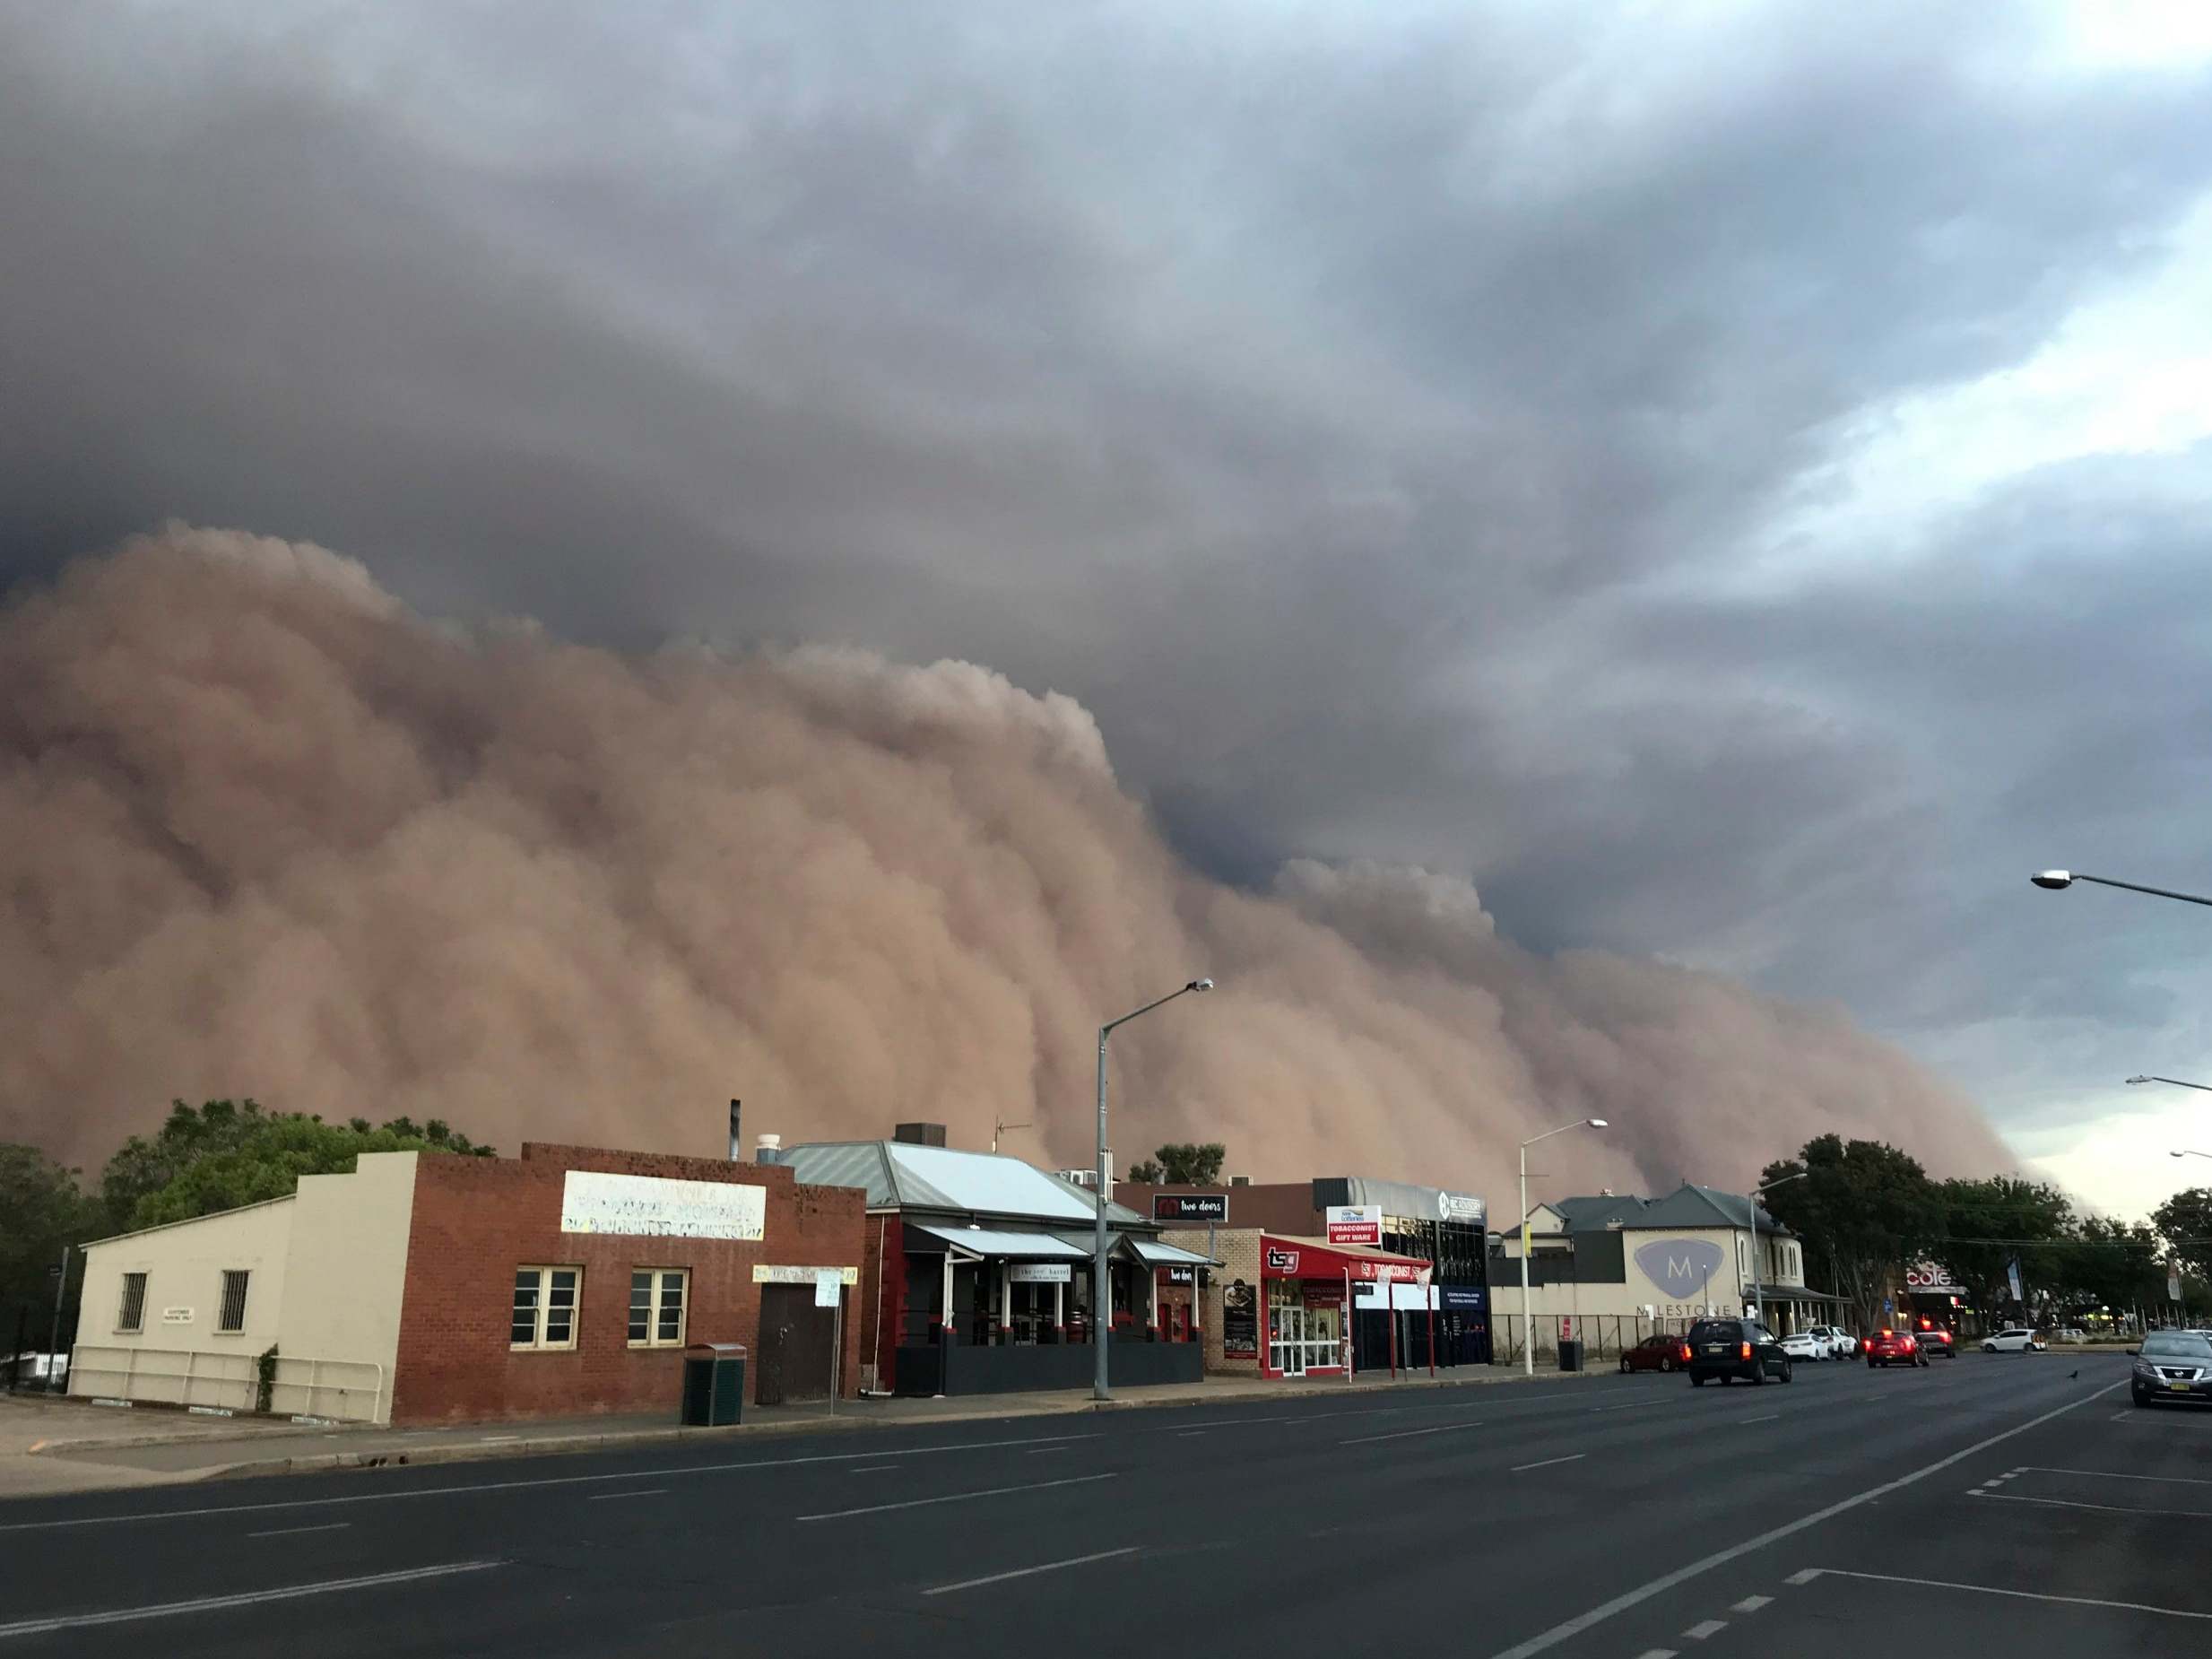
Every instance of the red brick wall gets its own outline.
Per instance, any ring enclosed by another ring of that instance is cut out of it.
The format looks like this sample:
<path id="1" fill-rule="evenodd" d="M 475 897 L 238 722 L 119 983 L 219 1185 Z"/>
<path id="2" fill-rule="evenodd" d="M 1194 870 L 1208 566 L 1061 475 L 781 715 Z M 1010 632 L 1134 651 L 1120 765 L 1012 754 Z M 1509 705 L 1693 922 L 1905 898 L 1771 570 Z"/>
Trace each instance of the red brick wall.
<path id="1" fill-rule="evenodd" d="M 877 1390 L 889 1394 L 896 1388 L 896 1359 L 906 1297 L 906 1258 L 903 1247 L 904 1225 L 898 1214 L 870 1215 L 865 1220 L 862 1285 L 863 1316 L 855 1322 L 864 1326 L 867 1337 L 861 1361 L 878 1366 Z"/>
<path id="2" fill-rule="evenodd" d="M 520 1159 L 424 1158 L 419 1161 L 395 1382 L 394 1421 L 415 1423 L 662 1411 L 673 1421 L 680 1403 L 681 1348 L 630 1349 L 627 1338 L 630 1273 L 638 1268 L 682 1268 L 690 1271 L 686 1342 L 739 1342 L 757 1355 L 760 1289 L 750 1278 L 753 1265 L 856 1266 L 863 1261 L 865 1194 L 859 1189 L 798 1185 L 786 1167 L 525 1142 Z M 759 1186 L 766 1189 L 764 1241 L 567 1234 L 560 1229 L 564 1177 L 571 1169 Z M 514 1273 L 522 1265 L 578 1266 L 584 1270 L 574 1350 L 515 1351 L 509 1342 Z M 844 1335 L 843 1393 L 856 1394 L 866 1306 L 848 1290 Z"/>

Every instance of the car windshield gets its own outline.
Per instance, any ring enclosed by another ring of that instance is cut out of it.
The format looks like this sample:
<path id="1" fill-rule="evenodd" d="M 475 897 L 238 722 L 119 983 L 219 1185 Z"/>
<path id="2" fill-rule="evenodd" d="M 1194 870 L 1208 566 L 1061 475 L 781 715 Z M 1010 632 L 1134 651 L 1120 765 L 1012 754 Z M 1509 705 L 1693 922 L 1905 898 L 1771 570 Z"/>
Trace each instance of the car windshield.
<path id="1" fill-rule="evenodd" d="M 1742 1326 L 1739 1321 L 1706 1320 L 1699 1322 L 1691 1328 L 1687 1339 L 1693 1342 L 1707 1341 L 1742 1341 Z"/>
<path id="2" fill-rule="evenodd" d="M 2183 1333 L 2153 1334 L 2143 1342 L 2141 1351 L 2144 1357 L 2200 1359 L 2212 1359 L 2212 1340 Z"/>

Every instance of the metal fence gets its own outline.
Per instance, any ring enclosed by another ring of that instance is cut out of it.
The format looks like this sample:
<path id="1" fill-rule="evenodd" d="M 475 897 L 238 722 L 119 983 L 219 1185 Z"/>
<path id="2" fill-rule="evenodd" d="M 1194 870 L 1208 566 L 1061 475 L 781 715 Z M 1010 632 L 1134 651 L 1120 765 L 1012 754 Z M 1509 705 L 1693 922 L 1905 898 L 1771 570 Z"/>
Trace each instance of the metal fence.
<path id="1" fill-rule="evenodd" d="M 1582 1316 L 1572 1318 L 1572 1335 L 1583 1342 L 1584 1368 L 1617 1365 L 1623 1352 L 1652 1335 L 1661 1333 L 1685 1334 L 1696 1317 L 1652 1318 L 1633 1316 Z M 1527 1322 L 1522 1316 L 1496 1315 L 1492 1317 L 1493 1365 L 1522 1365 Z M 1534 1319 L 1535 1363 L 1542 1367 L 1557 1365 L 1557 1342 L 1565 1316 L 1540 1315 Z"/>
<path id="2" fill-rule="evenodd" d="M 70 1382 L 73 1394 L 252 1413 L 259 1408 L 260 1382 L 257 1356 L 247 1352 L 151 1349 L 78 1343 L 72 1357 Z M 282 1356 L 275 1359 L 268 1405 L 270 1413 L 372 1422 L 381 1420 L 384 1405 L 384 1368 L 377 1362 Z"/>

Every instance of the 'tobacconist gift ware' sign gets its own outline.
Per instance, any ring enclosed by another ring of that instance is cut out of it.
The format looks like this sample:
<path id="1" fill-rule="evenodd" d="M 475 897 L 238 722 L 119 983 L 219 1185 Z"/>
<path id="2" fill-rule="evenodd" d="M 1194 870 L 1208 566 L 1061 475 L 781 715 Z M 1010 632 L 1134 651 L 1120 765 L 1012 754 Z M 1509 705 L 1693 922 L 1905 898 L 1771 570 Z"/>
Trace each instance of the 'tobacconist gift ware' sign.
<path id="1" fill-rule="evenodd" d="M 763 1240 L 765 1227 L 765 1188 L 756 1186 L 571 1170 L 565 1177 L 560 1229 L 567 1233 Z"/>

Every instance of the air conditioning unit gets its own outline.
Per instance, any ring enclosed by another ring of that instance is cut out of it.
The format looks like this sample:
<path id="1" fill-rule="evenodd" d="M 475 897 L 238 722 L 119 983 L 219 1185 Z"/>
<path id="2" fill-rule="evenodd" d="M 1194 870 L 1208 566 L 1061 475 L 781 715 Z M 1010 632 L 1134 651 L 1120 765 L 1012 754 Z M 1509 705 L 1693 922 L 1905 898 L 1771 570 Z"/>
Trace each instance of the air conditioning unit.
<path id="1" fill-rule="evenodd" d="M 1097 1186 L 1097 1171 L 1092 1168 L 1069 1168 L 1054 1172 L 1058 1177 L 1076 1186 L 1091 1190 L 1096 1190 Z"/>

